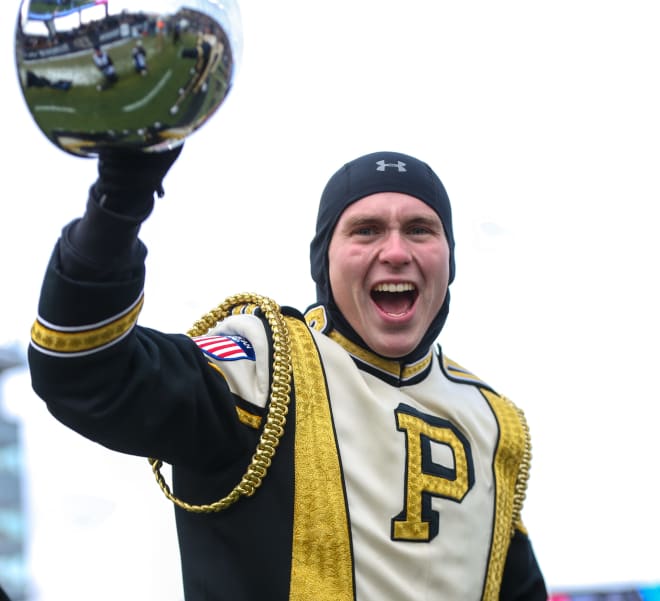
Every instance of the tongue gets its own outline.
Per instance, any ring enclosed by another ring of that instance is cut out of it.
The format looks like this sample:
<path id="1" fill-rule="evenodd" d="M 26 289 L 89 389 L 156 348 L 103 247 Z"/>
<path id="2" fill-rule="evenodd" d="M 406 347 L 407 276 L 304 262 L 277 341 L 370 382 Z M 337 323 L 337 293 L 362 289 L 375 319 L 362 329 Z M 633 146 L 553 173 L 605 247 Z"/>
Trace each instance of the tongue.
<path id="1" fill-rule="evenodd" d="M 387 293 L 379 292 L 373 294 L 374 300 L 381 310 L 392 315 L 400 315 L 406 312 L 410 307 L 412 303 L 409 295 L 404 293 Z"/>

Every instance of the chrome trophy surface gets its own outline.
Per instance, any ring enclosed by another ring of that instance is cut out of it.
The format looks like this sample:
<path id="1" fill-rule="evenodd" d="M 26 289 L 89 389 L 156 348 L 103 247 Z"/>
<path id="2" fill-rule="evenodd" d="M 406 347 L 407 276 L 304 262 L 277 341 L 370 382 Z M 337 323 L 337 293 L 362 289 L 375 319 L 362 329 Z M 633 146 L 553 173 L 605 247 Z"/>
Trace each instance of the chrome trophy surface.
<path id="1" fill-rule="evenodd" d="M 117 147 L 152 152 L 172 148 L 180 144 L 212 116 L 231 90 L 240 57 L 242 37 L 239 9 L 234 0 L 23 0 L 16 25 L 15 50 L 17 72 L 23 96 L 35 122 L 48 139 L 61 149 L 76 156 L 95 157 L 102 148 Z"/>

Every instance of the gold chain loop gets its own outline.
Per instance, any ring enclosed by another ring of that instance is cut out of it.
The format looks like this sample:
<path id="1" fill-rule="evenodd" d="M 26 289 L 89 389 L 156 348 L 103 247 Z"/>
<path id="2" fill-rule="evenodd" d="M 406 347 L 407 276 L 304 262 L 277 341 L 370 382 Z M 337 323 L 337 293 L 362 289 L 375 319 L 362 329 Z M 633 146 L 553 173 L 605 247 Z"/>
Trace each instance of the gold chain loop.
<path id="1" fill-rule="evenodd" d="M 524 413 L 520 408 L 515 407 L 522 426 L 524 437 L 524 447 L 521 459 L 518 476 L 515 484 L 513 500 L 513 509 L 511 535 L 513 537 L 516 525 L 520 523 L 522 510 L 527 490 L 527 486 L 529 478 L 532 454 L 531 453 L 531 439 L 529 427 Z"/>
<path id="2" fill-rule="evenodd" d="M 251 461 L 238 484 L 224 497 L 208 504 L 197 505 L 188 503 L 177 497 L 172 493 L 161 472 L 162 461 L 158 459 L 148 458 L 150 464 L 159 486 L 167 498 L 179 507 L 189 512 L 200 513 L 218 512 L 225 509 L 237 501 L 242 496 L 252 496 L 266 475 L 283 434 L 290 400 L 292 365 L 289 331 L 279 306 L 272 300 L 266 297 L 249 293 L 241 293 L 228 298 L 214 309 L 200 318 L 187 333 L 190 337 L 205 335 L 219 322 L 230 314 L 232 309 L 239 305 L 252 304 L 261 309 L 271 329 L 273 352 L 272 366 L 273 376 L 271 385 L 268 411 L 262 433 Z"/>

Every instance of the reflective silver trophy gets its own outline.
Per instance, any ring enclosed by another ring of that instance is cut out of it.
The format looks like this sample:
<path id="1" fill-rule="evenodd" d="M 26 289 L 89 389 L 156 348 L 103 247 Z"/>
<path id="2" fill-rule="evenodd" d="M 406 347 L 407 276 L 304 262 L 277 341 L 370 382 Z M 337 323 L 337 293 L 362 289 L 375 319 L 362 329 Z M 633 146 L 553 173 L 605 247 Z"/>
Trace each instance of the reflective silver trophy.
<path id="1" fill-rule="evenodd" d="M 238 6 L 234 0 L 22 0 L 15 36 L 16 66 L 23 95 L 34 121 L 51 142 L 61 149 L 76 156 L 96 157 L 101 149 L 111 147 L 154 152 L 177 147 L 215 113 L 232 88 L 242 47 L 242 31 Z"/>

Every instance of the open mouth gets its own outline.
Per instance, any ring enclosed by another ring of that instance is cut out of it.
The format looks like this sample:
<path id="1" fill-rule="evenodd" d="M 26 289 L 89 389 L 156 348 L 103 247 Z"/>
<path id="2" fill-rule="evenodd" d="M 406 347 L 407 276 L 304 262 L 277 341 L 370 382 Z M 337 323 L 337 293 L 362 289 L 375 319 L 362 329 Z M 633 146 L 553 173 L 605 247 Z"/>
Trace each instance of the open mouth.
<path id="1" fill-rule="evenodd" d="M 375 286 L 371 291 L 371 297 L 380 310 L 391 316 L 401 316 L 408 312 L 414 304 L 418 296 L 418 292 L 414 284 L 409 283 L 382 283 Z"/>

